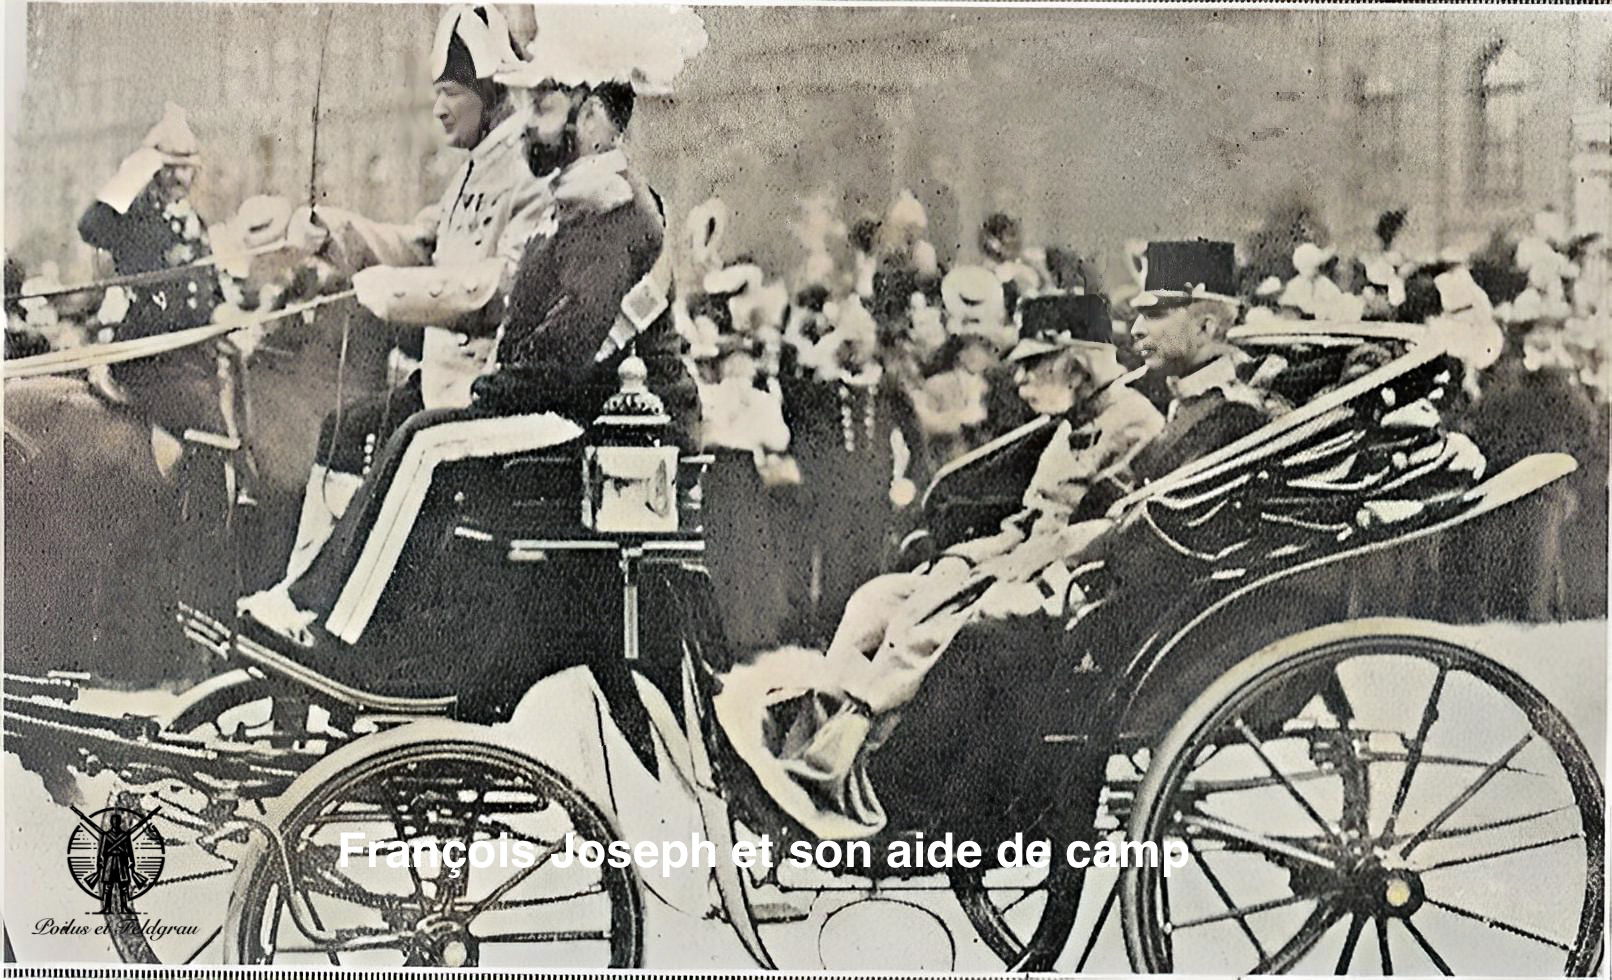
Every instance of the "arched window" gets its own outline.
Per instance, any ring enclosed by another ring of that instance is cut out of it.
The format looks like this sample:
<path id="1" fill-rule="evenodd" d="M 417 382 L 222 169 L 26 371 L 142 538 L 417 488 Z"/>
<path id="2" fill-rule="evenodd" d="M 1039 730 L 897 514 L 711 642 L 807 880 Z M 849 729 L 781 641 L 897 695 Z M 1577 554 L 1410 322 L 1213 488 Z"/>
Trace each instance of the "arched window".
<path id="1" fill-rule="evenodd" d="M 1523 169 L 1523 149 L 1522 132 L 1527 92 L 1531 76 L 1529 65 L 1514 49 L 1502 43 L 1493 47 L 1480 64 L 1477 81 L 1478 119 L 1475 174 L 1477 187 L 1486 194 L 1504 196 L 1516 195 L 1522 191 Z"/>

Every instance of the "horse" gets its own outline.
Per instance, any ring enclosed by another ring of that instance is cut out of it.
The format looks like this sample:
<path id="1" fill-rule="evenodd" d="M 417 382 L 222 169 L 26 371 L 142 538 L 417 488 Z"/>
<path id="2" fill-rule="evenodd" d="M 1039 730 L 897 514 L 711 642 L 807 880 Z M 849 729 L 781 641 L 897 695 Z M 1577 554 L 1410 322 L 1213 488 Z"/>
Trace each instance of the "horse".
<path id="1" fill-rule="evenodd" d="M 154 458 L 151 430 L 137 409 L 104 397 L 84 374 L 13 379 L 4 388 L 5 643 L 8 673 L 73 670 L 118 687 L 169 686 L 210 674 L 212 665 L 183 638 L 174 616 L 178 602 L 231 615 L 236 596 L 269 585 L 282 575 L 322 418 L 337 402 L 376 391 L 385 384 L 390 332 L 377 329 L 346 300 L 321 307 L 310 324 L 297 315 L 278 321 L 244 363 L 242 386 L 249 395 L 244 455 L 254 463 L 238 507 L 225 498 L 220 451 L 192 446 L 175 476 L 165 475 Z"/>

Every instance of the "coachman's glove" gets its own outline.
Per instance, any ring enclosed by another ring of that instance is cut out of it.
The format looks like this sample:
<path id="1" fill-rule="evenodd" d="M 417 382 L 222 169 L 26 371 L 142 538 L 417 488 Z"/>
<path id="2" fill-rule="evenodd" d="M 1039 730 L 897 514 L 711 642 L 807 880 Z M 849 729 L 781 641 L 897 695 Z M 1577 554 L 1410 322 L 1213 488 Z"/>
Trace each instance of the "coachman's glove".
<path id="1" fill-rule="evenodd" d="M 532 384 L 529 380 L 518 377 L 506 369 L 478 376 L 472 383 L 472 396 L 475 404 L 503 411 L 520 409 L 532 401 Z"/>
<path id="2" fill-rule="evenodd" d="M 304 206 L 295 209 L 290 216 L 285 233 L 285 238 L 289 248 L 308 255 L 318 255 L 330 241 L 330 232 L 313 208 Z"/>

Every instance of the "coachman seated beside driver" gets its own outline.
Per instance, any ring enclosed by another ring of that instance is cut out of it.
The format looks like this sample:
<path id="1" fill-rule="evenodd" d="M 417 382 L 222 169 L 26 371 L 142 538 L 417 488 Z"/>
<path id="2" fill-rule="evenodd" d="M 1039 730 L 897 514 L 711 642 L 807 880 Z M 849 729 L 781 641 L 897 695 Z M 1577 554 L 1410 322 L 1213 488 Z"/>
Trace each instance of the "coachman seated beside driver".
<path id="1" fill-rule="evenodd" d="M 574 443 L 617 387 L 617 367 L 632 353 L 647 363 L 649 384 L 673 420 L 672 441 L 687 449 L 698 414 L 698 393 L 680 358 L 681 341 L 670 320 L 661 261 L 664 221 L 658 200 L 631 170 L 621 144 L 635 104 L 633 89 L 625 82 L 567 86 L 546 82 L 536 85 L 527 133 L 530 154 L 548 159 L 559 152 L 565 161 L 552 185 L 556 202 L 554 230 L 529 242 L 510 287 L 508 309 L 499 328 L 494 367 L 475 382 L 470 408 L 416 413 L 395 433 L 325 547 L 302 576 L 241 601 L 239 610 L 259 624 L 302 645 L 339 648 L 361 642 L 424 510 L 445 505 L 438 487 L 499 479 L 500 462 L 520 454 Z M 389 284 L 355 281 L 362 302 L 367 285 L 383 293 Z"/>
<path id="2" fill-rule="evenodd" d="M 1102 560 L 1117 580 L 1134 588 L 1160 579 L 1158 549 L 1146 546 L 1145 508 L 1100 492 L 1105 483 L 1125 494 L 1264 427 L 1294 408 L 1281 393 L 1301 389 L 1309 399 L 1348 378 L 1291 380 L 1306 371 L 1278 356 L 1252 357 L 1227 338 L 1239 319 L 1240 302 L 1233 298 L 1234 254 L 1231 244 L 1201 241 L 1152 243 L 1148 248 L 1132 341 L 1148 368 L 1165 377 L 1171 397 L 1162 425 L 1128 406 L 1135 403 L 1093 337 L 1028 334 L 1014 354 L 1033 367 L 1021 370 L 1021 392 L 1037 411 L 1047 412 L 1049 400 L 1036 396 L 1034 361 L 1065 345 L 1082 367 L 1055 375 L 1070 385 L 1058 433 L 1041 456 L 1020 510 L 994 535 L 956 545 L 917 573 L 876 578 L 851 600 L 826 656 L 799 650 L 776 651 L 725 675 L 715 711 L 735 751 L 780 808 L 809 832 L 823 838 L 866 837 L 882 831 L 888 819 L 869 775 L 870 758 L 892 738 L 902 713 L 961 631 L 972 624 L 1027 622 L 1066 615 L 1066 599 L 1081 597 L 1071 570 Z M 1429 467 L 1474 474 L 1482 470 L 1482 457 L 1464 436 L 1428 431 Z M 1011 650 L 993 662 L 1015 669 Z M 1067 508 L 1048 507 L 1048 500 L 1065 500 Z M 1366 364 L 1386 354 L 1367 351 Z"/>

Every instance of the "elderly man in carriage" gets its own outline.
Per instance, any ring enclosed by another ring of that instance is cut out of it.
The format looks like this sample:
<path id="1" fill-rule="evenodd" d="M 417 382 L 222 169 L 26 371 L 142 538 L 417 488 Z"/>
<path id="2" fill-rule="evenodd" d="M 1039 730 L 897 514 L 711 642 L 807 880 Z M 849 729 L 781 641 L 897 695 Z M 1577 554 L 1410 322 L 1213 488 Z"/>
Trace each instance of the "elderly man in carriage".
<path id="1" fill-rule="evenodd" d="M 990 659 L 1004 675 L 1024 668 L 1012 662 L 1028 637 L 1119 588 L 1180 579 L 1190 562 L 1213 562 L 1234 552 L 1347 530 L 1351 514 L 1334 527 L 1320 516 L 1343 506 L 1377 507 L 1365 497 L 1412 482 L 1432 499 L 1468 487 L 1483 470 L 1483 458 L 1465 436 L 1445 431 L 1426 392 L 1386 419 L 1394 437 L 1367 455 L 1349 439 L 1304 461 L 1302 475 L 1259 497 L 1260 521 L 1252 527 L 1224 485 L 1203 496 L 1164 490 L 1213 459 L 1237 471 L 1236 453 L 1268 425 L 1388 359 L 1407 337 L 1393 328 L 1340 337 L 1281 336 L 1291 325 L 1239 337 L 1233 245 L 1201 240 L 1151 243 L 1143 257 L 1131 342 L 1150 370 L 1164 376 L 1171 398 L 1163 419 L 1120 379 L 1104 325 L 1080 338 L 1035 326 L 1044 307 L 1091 304 L 1088 297 L 1046 297 L 1025 303 L 1025 336 L 1013 355 L 1021 364 L 1021 393 L 1038 412 L 1064 416 L 1041 450 L 1021 505 L 995 533 L 977 537 L 978 520 L 916 572 L 885 576 L 866 585 L 851 602 L 825 658 L 789 650 L 730 673 L 716 706 L 736 749 L 771 797 L 809 832 L 830 838 L 878 833 L 887 823 L 869 768 L 927 677 L 964 635 L 966 655 Z M 957 470 L 1010 470 L 988 446 Z M 1057 373 L 1056 365 L 1077 350 L 1081 371 Z M 1061 404 L 1043 394 L 1048 383 L 1061 390 Z M 1457 385 L 1445 367 L 1436 388 Z M 1015 458 L 1021 473 L 1029 462 L 1021 446 Z M 1288 542 L 1295 554 L 1314 544 Z M 944 478 L 931 494 L 946 495 Z"/>

